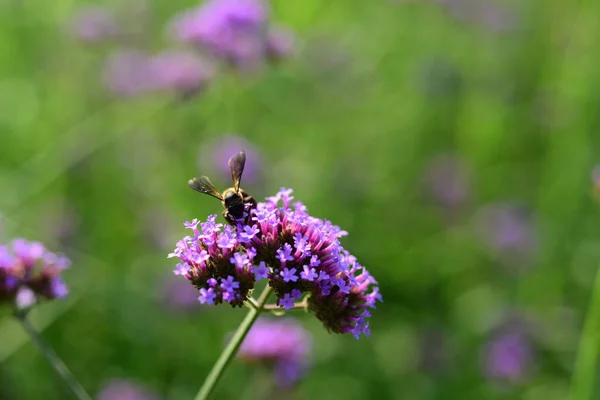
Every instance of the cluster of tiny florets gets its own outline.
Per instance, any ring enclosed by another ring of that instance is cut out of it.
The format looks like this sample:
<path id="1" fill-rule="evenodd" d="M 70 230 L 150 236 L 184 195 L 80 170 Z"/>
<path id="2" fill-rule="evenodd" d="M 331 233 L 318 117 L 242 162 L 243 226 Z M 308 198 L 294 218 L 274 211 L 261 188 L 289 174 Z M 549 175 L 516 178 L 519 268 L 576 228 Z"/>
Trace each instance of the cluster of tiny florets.
<path id="1" fill-rule="evenodd" d="M 269 60 L 274 61 L 288 56 L 293 47 L 293 36 L 288 31 L 273 27 L 270 21 L 270 13 L 266 3 L 260 0 L 209 0 L 196 7 L 185 11 L 175 18 L 173 25 L 176 37 L 183 42 L 194 44 L 201 49 L 206 50 L 215 58 L 226 61 L 233 66 L 240 68 L 252 68 Z"/>
<path id="2" fill-rule="evenodd" d="M 277 296 L 277 304 L 286 310 L 291 309 L 305 294 L 309 294 L 308 307 L 324 325 L 327 330 L 336 333 L 369 334 L 369 308 L 374 308 L 376 301 L 381 299 L 375 280 L 362 265 L 340 245 L 339 238 L 348 234 L 330 222 L 309 215 L 305 206 L 299 202 L 293 202 L 292 190 L 283 189 L 278 193 L 249 211 L 248 224 L 239 223 L 234 227 L 216 224 L 216 215 L 211 215 L 206 222 L 199 224 L 197 220 L 184 224 L 194 232 L 180 241 L 170 257 L 178 257 L 182 262 L 178 264 L 175 273 L 184 276 L 194 284 L 200 293 L 199 302 L 210 304 L 218 304 L 224 301 L 234 306 L 241 306 L 247 298 L 256 281 L 267 279 Z"/>
<path id="3" fill-rule="evenodd" d="M 20 308 L 25 308 L 34 304 L 39 297 L 50 299 L 66 297 L 68 290 L 60 275 L 62 271 L 70 266 L 70 261 L 64 256 L 50 252 L 40 242 L 31 242 L 24 239 L 16 239 L 9 245 L 0 246 L 0 303 L 11 303 Z"/>

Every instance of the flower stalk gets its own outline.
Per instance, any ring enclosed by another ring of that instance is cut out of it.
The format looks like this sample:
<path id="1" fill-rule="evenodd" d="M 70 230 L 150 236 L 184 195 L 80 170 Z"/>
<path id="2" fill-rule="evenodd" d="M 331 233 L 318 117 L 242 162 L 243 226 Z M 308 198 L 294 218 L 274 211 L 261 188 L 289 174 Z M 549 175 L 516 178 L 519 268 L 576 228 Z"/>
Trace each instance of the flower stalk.
<path id="1" fill-rule="evenodd" d="M 271 286 L 267 285 L 256 302 L 256 307 L 250 308 L 246 316 L 223 351 L 207 377 L 194 400 L 206 400 L 216 386 L 228 365 L 236 355 L 240 346 L 254 323 L 262 311 L 272 292 Z"/>
<path id="2" fill-rule="evenodd" d="M 57 354 L 53 350 L 44 340 L 39 333 L 31 323 L 27 317 L 27 310 L 20 310 L 15 312 L 15 316 L 20 322 L 24 329 L 58 375 L 69 388 L 75 397 L 80 400 L 92 400 L 85 390 L 80 384 Z"/>

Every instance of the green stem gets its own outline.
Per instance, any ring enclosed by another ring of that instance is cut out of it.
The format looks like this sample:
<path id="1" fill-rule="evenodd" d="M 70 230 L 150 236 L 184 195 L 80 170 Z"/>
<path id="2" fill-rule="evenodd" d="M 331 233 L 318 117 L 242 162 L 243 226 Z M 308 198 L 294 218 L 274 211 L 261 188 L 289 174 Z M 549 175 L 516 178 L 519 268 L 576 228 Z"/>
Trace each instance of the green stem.
<path id="1" fill-rule="evenodd" d="M 592 293 L 579 344 L 579 347 L 574 370 L 571 385 L 570 400 L 586 400 L 590 399 L 592 394 L 596 376 L 595 372 L 600 340 L 600 267 L 596 273 L 595 283 L 592 289 Z"/>
<path id="2" fill-rule="evenodd" d="M 257 308 L 251 308 L 246 316 L 223 351 L 207 377 L 194 400 L 206 400 L 215 387 L 228 365 L 235 356 L 244 339 L 252 326 L 260 314 L 271 293 L 272 289 L 268 284 L 261 294 L 257 301 Z"/>
<path id="3" fill-rule="evenodd" d="M 20 321 L 24 329 L 34 342 L 58 375 L 69 388 L 77 399 L 82 400 L 92 400 L 92 399 L 83 388 L 72 374 L 64 363 L 48 344 L 47 344 L 28 319 L 25 311 L 20 311 L 15 313 L 16 318 Z"/>

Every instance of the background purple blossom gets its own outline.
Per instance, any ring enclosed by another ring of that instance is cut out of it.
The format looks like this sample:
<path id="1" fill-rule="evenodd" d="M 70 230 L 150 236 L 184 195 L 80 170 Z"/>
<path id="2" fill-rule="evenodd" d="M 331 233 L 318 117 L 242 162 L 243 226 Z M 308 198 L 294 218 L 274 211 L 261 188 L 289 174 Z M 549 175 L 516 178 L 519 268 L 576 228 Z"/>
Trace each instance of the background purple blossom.
<path id="1" fill-rule="evenodd" d="M 47 250 L 42 243 L 29 241 L 25 239 L 15 239 L 8 245 L 0 245 L 0 302 L 15 304 L 19 308 L 26 308 L 31 306 L 41 299 L 51 299 L 67 297 L 68 289 L 61 276 L 62 271 L 70 266 L 70 260 L 64 256 L 56 254 Z"/>
<path id="2" fill-rule="evenodd" d="M 297 322 L 291 318 L 269 319 L 264 318 L 258 320 L 252 327 L 240 348 L 238 358 L 248 362 L 264 363 L 274 368 L 274 380 L 278 386 L 287 387 L 294 384 L 303 377 L 308 366 L 308 361 L 312 348 L 312 340 L 310 334 Z"/>
<path id="3" fill-rule="evenodd" d="M 98 400 L 160 400 L 161 398 L 151 390 L 136 382 L 131 380 L 121 379 L 111 379 L 103 385 L 97 397 Z"/>

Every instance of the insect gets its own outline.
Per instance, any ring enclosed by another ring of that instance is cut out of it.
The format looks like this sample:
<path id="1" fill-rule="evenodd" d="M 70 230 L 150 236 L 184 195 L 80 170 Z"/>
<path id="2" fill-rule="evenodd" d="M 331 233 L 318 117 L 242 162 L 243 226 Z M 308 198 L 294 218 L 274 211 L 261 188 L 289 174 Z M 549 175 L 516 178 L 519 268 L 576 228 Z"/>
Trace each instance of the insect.
<path id="1" fill-rule="evenodd" d="M 193 178 L 188 181 L 188 185 L 194 190 L 214 197 L 220 200 L 225 208 L 223 214 L 228 223 L 235 225 L 237 220 L 243 219 L 247 204 L 251 208 L 256 207 L 256 202 L 253 197 L 247 194 L 240 186 L 241 179 L 244 169 L 246 158 L 244 151 L 240 151 L 229 159 L 228 163 L 232 178 L 233 187 L 226 189 L 222 194 L 218 191 L 207 176 L 201 176 L 198 178 Z"/>

